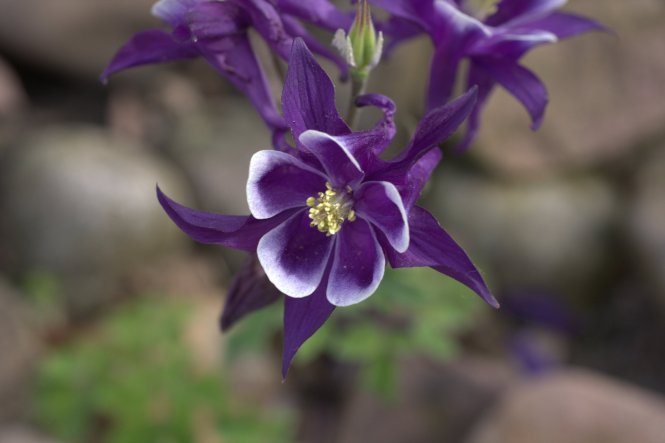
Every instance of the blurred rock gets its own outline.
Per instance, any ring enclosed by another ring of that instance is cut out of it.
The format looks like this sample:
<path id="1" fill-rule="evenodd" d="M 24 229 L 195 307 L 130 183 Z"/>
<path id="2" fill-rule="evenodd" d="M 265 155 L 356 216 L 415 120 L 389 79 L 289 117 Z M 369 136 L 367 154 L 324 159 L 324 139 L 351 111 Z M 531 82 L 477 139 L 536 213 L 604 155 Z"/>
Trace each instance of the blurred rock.
<path id="1" fill-rule="evenodd" d="M 147 154 L 146 150 L 107 136 L 100 130 L 89 127 L 71 127 L 42 131 L 16 149 L 6 166 L 9 174 L 3 179 L 5 194 L 3 209 L 5 228 L 18 271 L 40 270 L 52 273 L 63 282 L 63 290 L 74 311 L 84 311 L 108 299 L 118 290 L 119 278 L 146 262 L 178 250 L 186 240 L 163 212 L 155 198 L 155 184 L 159 183 L 169 195 L 181 199 L 187 194 L 182 178 L 169 166 Z"/>
<path id="2" fill-rule="evenodd" d="M 203 109 L 182 115 L 170 144 L 173 157 L 181 164 L 192 182 L 204 208 L 212 211 L 237 214 L 248 214 L 245 189 L 248 175 L 249 161 L 255 152 L 265 149 L 271 149 L 270 135 L 264 124 L 246 99 L 229 96 L 218 106 Z"/>
<path id="3" fill-rule="evenodd" d="M 20 81 L 9 65 L 0 58 L 0 118 L 7 118 L 23 109 L 27 103 L 27 96 Z"/>
<path id="4" fill-rule="evenodd" d="M 589 372 L 571 370 L 525 382 L 508 393 L 501 402 L 479 426 L 466 443 L 588 443 L 592 442 L 615 443 L 661 443 L 665 434 L 665 400 L 638 388 Z"/>
<path id="5" fill-rule="evenodd" d="M 0 428 L 0 443 L 56 443 L 56 441 L 39 433 L 35 430 L 22 425 L 12 425 L 4 428 Z"/>
<path id="6" fill-rule="evenodd" d="M 372 442 L 401 443 L 460 442 L 476 420 L 492 406 L 500 394 L 513 380 L 513 374 L 509 368 L 493 361 L 473 358 L 468 358 L 446 365 L 435 364 L 418 358 L 411 358 L 400 365 L 400 379 L 398 383 L 396 400 L 390 401 L 369 394 L 366 390 L 356 388 L 340 427 L 340 443 Z"/>
<path id="7" fill-rule="evenodd" d="M 20 1 L 0 0 L 0 8 L 3 12 L 0 16 L 0 47 L 18 57 L 35 65 L 52 67 L 67 72 L 95 78 L 99 76 L 107 63 L 119 47 L 123 44 L 137 31 L 143 28 L 160 26 L 159 20 L 150 16 L 150 9 L 155 0 L 118 0 L 114 1 L 62 0 L 55 2 L 44 2 L 40 0 L 24 0 Z"/>
<path id="8" fill-rule="evenodd" d="M 583 35 L 566 42 L 534 50 L 524 61 L 542 78 L 550 93 L 550 102 L 542 128 L 536 132 L 529 131 L 527 114 L 513 97 L 501 90 L 494 94 L 485 113 L 480 139 L 471 151 L 494 169 L 510 175 L 539 175 L 573 167 L 590 167 L 610 161 L 620 162 L 645 140 L 663 134 L 663 122 L 665 118 L 665 90 L 661 86 L 665 75 L 665 4 L 660 0 L 642 0 L 634 2 L 607 2 L 603 0 L 570 3 L 570 9 L 596 19 L 611 28 L 616 35 L 598 33 Z"/>
<path id="9" fill-rule="evenodd" d="M 643 166 L 637 176 L 637 194 L 633 204 L 632 210 L 628 212 L 629 233 L 632 240 L 631 244 L 636 248 L 636 254 L 640 261 L 639 269 L 645 271 L 649 280 L 655 288 L 653 292 L 660 295 L 660 301 L 665 309 L 665 145 L 645 160 Z"/>
<path id="10" fill-rule="evenodd" d="M 512 290 L 541 289 L 575 298 L 583 294 L 604 264 L 610 245 L 608 239 L 617 207 L 617 199 L 606 183 L 594 178 L 575 178 L 511 183 L 505 183 L 465 173 L 444 171 L 435 183 L 432 201 L 439 203 L 436 212 L 441 223 L 470 253 L 475 260 L 486 265 L 496 286 Z"/>
<path id="11" fill-rule="evenodd" d="M 37 363 L 39 352 L 39 338 L 27 307 L 23 303 L 18 295 L 4 280 L 0 279 L 0 355 L 3 355 L 0 359 L 0 422 L 18 418 L 23 414 L 31 375 Z M 0 442 L 4 440 L 0 436 Z"/>

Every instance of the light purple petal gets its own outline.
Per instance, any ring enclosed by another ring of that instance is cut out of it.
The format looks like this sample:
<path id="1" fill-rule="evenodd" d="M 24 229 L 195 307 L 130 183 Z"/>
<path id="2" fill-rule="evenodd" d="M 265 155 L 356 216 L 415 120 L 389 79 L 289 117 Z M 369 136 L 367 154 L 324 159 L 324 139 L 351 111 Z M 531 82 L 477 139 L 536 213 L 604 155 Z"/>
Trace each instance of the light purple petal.
<path id="1" fill-rule="evenodd" d="M 309 225 L 311 221 L 306 210 L 302 210 L 262 237 L 258 244 L 257 253 L 260 262 L 270 281 L 283 293 L 292 297 L 304 297 L 309 295 L 319 286 L 331 253 L 334 241 L 332 236 L 327 236 Z"/>
<path id="2" fill-rule="evenodd" d="M 333 312 L 335 308 L 326 298 L 327 278 L 324 279 L 314 293 L 307 297 L 301 298 L 285 297 L 284 314 L 284 338 L 282 364 L 282 373 L 283 379 L 285 379 L 289 368 L 296 353 L 303 343 L 309 338 L 323 325 Z"/>
<path id="3" fill-rule="evenodd" d="M 369 223 L 358 217 L 354 222 L 345 222 L 340 231 L 336 235 L 334 258 L 327 288 L 327 297 L 329 302 L 336 306 L 348 306 L 362 301 L 374 293 L 383 277 L 385 269 L 385 258 L 383 252 Z"/>
<path id="4" fill-rule="evenodd" d="M 277 4 L 280 11 L 284 14 L 291 15 L 333 32 L 340 29 L 348 30 L 353 22 L 353 15 L 343 13 L 336 8 L 332 3 L 327 0 L 277 0 Z"/>
<path id="5" fill-rule="evenodd" d="M 149 64 L 160 63 L 197 57 L 199 53 L 193 43 L 178 41 L 170 34 L 161 30 L 153 29 L 140 32 L 136 34 L 124 45 L 119 50 L 101 76 L 101 80 L 104 81 L 111 75 L 117 72 L 129 68 Z"/>
<path id="6" fill-rule="evenodd" d="M 274 218 L 265 220 L 258 220 L 250 216 L 229 216 L 190 209 L 175 202 L 169 198 L 157 187 L 157 196 L 160 203 L 167 214 L 177 226 L 194 240 L 203 243 L 218 244 L 237 249 L 248 251 L 254 251 L 262 237 L 269 231 L 273 229 L 294 213 L 286 212 Z"/>
<path id="7" fill-rule="evenodd" d="M 393 248 L 399 252 L 404 252 L 409 246 L 409 233 L 407 215 L 400 195 L 397 189 L 391 182 L 364 182 L 354 196 L 355 200 L 354 209 L 359 216 L 368 221 L 382 231 Z"/>
<path id="8" fill-rule="evenodd" d="M 287 123 L 293 132 L 294 137 L 297 141 L 301 133 L 309 129 L 317 130 L 333 135 L 349 134 L 350 130 L 336 110 L 334 86 L 330 79 L 313 57 L 301 38 L 296 38 L 294 42 L 282 96 L 283 112 Z"/>
<path id="9" fill-rule="evenodd" d="M 570 13 L 556 12 L 540 19 L 526 23 L 519 27 L 524 29 L 546 31 L 554 34 L 560 39 L 572 37 L 585 32 L 594 31 L 600 31 L 609 32 L 608 28 L 599 23 L 584 17 Z"/>
<path id="10" fill-rule="evenodd" d="M 223 312 L 220 319 L 220 324 L 222 331 L 226 331 L 242 318 L 251 313 L 273 303 L 279 299 L 280 295 L 279 291 L 270 283 L 259 263 L 256 254 L 252 253 L 245 261 L 233 280 L 228 291 L 226 298 Z"/>
<path id="11" fill-rule="evenodd" d="M 195 5 L 206 0 L 160 0 L 155 3 L 151 9 L 151 13 L 155 16 L 174 27 L 177 27 L 185 22 L 187 12 Z"/>
<path id="12" fill-rule="evenodd" d="M 409 223 L 411 239 L 409 248 L 406 252 L 401 254 L 386 247 L 386 252 L 391 266 L 395 268 L 428 266 L 440 272 L 453 278 L 473 290 L 485 301 L 493 307 L 498 308 L 499 304 L 489 291 L 482 277 L 465 252 L 441 227 L 434 217 L 422 208 L 414 206 L 409 215 Z"/>
<path id="13" fill-rule="evenodd" d="M 548 101 L 548 94 L 546 89 L 542 82 L 532 72 L 516 63 L 510 61 L 497 59 L 484 58 L 482 61 L 475 61 L 484 68 L 490 76 L 523 104 L 531 117 L 532 122 L 531 127 L 534 130 L 538 129 L 542 122 Z"/>
<path id="14" fill-rule="evenodd" d="M 341 144 L 337 138 L 326 133 L 313 130 L 309 130 L 302 133 L 299 139 L 301 143 L 307 150 L 313 154 L 322 165 L 331 184 L 336 188 L 340 189 L 349 185 L 353 187 L 362 180 L 364 174 L 358 162 L 349 151 L 347 147 Z"/>
<path id="15" fill-rule="evenodd" d="M 467 52 L 471 55 L 486 55 L 489 57 L 501 56 L 515 61 L 522 57 L 526 52 L 535 47 L 540 45 L 554 43 L 559 40 L 554 33 L 542 30 L 528 30 L 524 29 L 512 30 L 508 32 L 503 32 L 497 33 L 491 37 L 478 42 Z"/>
<path id="16" fill-rule="evenodd" d="M 283 152 L 263 150 L 254 154 L 251 159 L 249 169 L 249 176 L 246 189 L 247 199 L 251 214 L 258 219 L 264 219 L 272 217 L 287 209 L 306 206 L 306 200 L 325 190 L 326 177 L 318 171 L 302 162 L 292 155 Z"/>
<path id="17" fill-rule="evenodd" d="M 502 0 L 498 5 L 497 12 L 485 20 L 485 23 L 492 26 L 513 26 L 542 17 L 563 6 L 568 0 Z"/>

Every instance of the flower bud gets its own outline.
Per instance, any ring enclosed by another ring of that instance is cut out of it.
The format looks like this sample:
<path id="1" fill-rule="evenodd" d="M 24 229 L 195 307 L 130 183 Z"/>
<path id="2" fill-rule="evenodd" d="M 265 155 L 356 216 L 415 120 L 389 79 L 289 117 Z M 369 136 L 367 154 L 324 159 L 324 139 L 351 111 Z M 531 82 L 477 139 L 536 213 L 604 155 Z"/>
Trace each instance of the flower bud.
<path id="1" fill-rule="evenodd" d="M 381 32 L 377 33 L 373 24 L 371 17 L 370 9 L 367 0 L 359 0 L 357 13 L 348 35 L 341 29 L 337 30 L 333 40 L 333 44 L 339 51 L 351 68 L 351 75 L 360 79 L 365 79 L 373 67 L 377 65 L 381 58 L 383 45 L 383 36 Z"/>

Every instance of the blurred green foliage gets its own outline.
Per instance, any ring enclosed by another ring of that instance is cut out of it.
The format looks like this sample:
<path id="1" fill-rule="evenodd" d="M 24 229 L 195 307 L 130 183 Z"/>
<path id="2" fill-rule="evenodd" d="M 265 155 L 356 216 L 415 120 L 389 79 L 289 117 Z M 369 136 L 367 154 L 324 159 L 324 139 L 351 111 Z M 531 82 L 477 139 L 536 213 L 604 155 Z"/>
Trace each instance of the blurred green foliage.
<path id="1" fill-rule="evenodd" d="M 322 354 L 327 353 L 341 360 L 360 364 L 360 376 L 364 386 L 389 397 L 394 395 L 397 360 L 406 355 L 417 354 L 439 360 L 453 358 L 458 349 L 456 333 L 469 324 L 484 303 L 468 288 L 428 268 L 409 268 L 396 270 L 388 269 L 378 291 L 366 301 L 348 308 L 337 308 L 331 318 L 318 332 L 303 345 L 296 357 L 294 364 L 306 364 Z M 282 326 L 281 302 L 269 308 L 257 313 L 242 321 L 231 334 L 228 348 L 231 358 L 242 352 L 266 352 L 272 343 L 272 339 Z"/>
<path id="2" fill-rule="evenodd" d="M 218 441 L 257 443 L 290 441 L 291 420 L 289 414 L 272 411 L 270 417 L 230 396 L 228 384 L 223 381 L 223 374 L 206 372 L 196 369 L 184 338 L 185 323 L 191 312 L 191 305 L 168 300 L 149 298 L 124 307 L 106 318 L 81 340 L 51 353 L 42 366 L 35 391 L 36 419 L 48 432 L 65 441 L 74 443 L 96 441 L 112 443 L 132 443 Z"/>

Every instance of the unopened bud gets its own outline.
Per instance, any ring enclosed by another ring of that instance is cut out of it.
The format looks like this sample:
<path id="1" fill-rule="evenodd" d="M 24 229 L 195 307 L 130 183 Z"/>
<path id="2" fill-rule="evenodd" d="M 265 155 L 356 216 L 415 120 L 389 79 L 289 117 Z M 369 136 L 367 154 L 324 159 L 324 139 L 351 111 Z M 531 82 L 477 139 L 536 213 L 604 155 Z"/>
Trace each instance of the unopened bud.
<path id="1" fill-rule="evenodd" d="M 333 40 L 333 44 L 339 51 L 351 68 L 351 75 L 362 79 L 366 78 L 372 68 L 378 64 L 381 58 L 383 45 L 383 36 L 381 32 L 376 33 L 371 17 L 370 9 L 367 0 L 360 0 L 358 4 L 357 14 L 348 35 L 341 29 L 337 30 Z"/>

